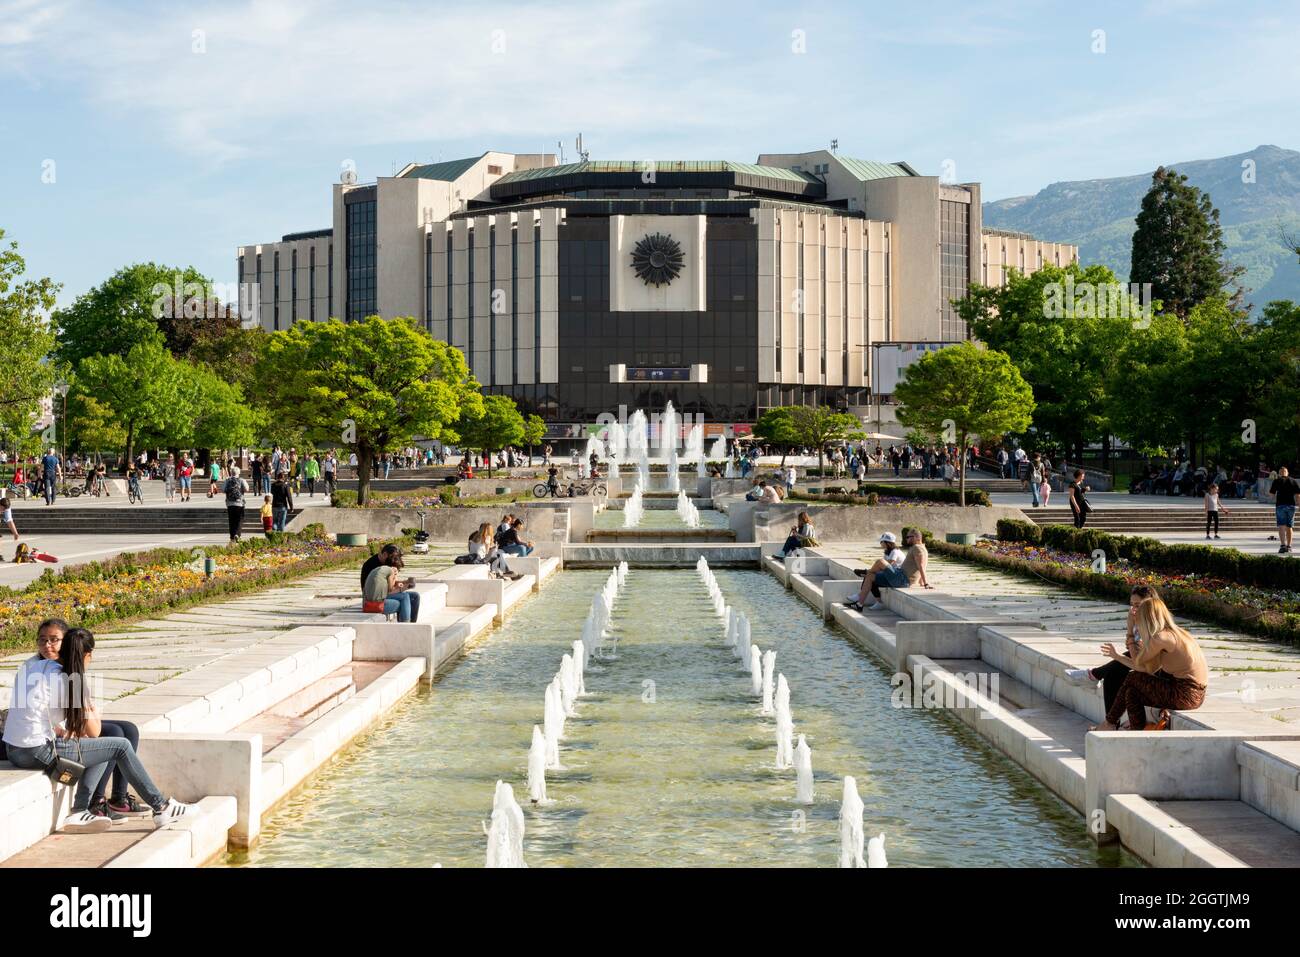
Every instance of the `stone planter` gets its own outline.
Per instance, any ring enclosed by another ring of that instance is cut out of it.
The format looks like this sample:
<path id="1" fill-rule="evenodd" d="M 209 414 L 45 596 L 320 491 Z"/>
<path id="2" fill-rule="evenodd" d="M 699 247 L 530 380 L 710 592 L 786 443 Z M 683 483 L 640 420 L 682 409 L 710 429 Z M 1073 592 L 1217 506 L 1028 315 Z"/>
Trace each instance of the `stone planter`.
<path id="1" fill-rule="evenodd" d="M 978 538 L 978 533 L 972 532 L 951 532 L 945 534 L 945 541 L 949 543 L 962 545 L 973 546 L 976 542 Z"/>
<path id="2" fill-rule="evenodd" d="M 336 543 L 340 546 L 362 546 L 367 544 L 367 533 L 348 533 L 340 532 L 336 534 Z"/>

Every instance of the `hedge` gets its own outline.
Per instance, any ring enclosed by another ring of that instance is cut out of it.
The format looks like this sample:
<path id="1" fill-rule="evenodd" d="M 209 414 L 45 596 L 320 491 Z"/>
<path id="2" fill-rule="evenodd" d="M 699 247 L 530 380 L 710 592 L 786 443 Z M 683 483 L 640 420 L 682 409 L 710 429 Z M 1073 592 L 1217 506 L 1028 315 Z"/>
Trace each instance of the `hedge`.
<path id="1" fill-rule="evenodd" d="M 935 540 L 927 542 L 927 547 L 933 552 L 1010 572 L 1026 578 L 1049 581 L 1083 593 L 1127 603 L 1131 590 L 1129 583 L 1117 575 L 1095 573 L 1089 570 L 1047 564 L 996 554 L 985 549 Z M 1159 590 L 1170 609 L 1199 619 L 1285 643 L 1300 644 L 1300 615 L 1255 609 L 1222 601 L 1212 596 L 1185 589 L 1164 586 Z"/>
<path id="2" fill-rule="evenodd" d="M 878 496 L 891 496 L 906 499 L 956 505 L 960 500 L 959 489 L 946 487 L 918 487 L 873 483 L 860 483 L 854 492 L 829 492 L 813 494 L 797 489 L 788 497 L 799 500 L 839 502 L 849 504 L 863 504 L 863 497 Z M 986 491 L 978 488 L 967 488 L 966 497 L 968 506 L 988 506 L 992 503 Z"/>
<path id="3" fill-rule="evenodd" d="M 1040 544 L 1061 550 L 1089 554 L 1102 549 L 1109 560 L 1126 559 L 1137 565 L 1170 573 L 1207 575 L 1258 587 L 1300 591 L 1300 561 L 1272 555 L 1251 555 L 1232 549 L 1194 544 L 1166 545 L 1153 538 L 1112 534 L 1098 529 L 1079 529 L 1063 525 L 1038 526 L 1033 523 L 1013 520 L 1000 520 L 997 524 L 999 538 L 1004 541 Z"/>

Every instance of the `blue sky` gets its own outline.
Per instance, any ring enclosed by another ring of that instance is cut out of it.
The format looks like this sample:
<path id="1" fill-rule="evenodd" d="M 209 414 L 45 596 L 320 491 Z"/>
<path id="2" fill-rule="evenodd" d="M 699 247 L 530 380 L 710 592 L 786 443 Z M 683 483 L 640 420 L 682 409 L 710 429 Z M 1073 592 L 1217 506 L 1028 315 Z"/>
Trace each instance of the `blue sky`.
<path id="1" fill-rule="evenodd" d="M 982 181 L 986 200 L 1031 193 L 1055 181 L 1133 174 L 1166 163 L 1241 153 L 1263 143 L 1300 149 L 1300 22 L 1292 3 L 1176 1 L 1080 4 L 1001 0 L 997 3 L 591 2 L 506 3 L 366 2 L 80 2 L 76 0 L 0 0 L 0 228 L 18 242 L 31 272 L 62 281 L 65 303 L 127 263 L 144 260 L 194 265 L 218 281 L 234 282 L 234 247 L 330 225 L 330 188 L 345 160 L 353 160 L 364 182 L 407 162 L 475 155 L 488 148 L 521 152 L 572 150 L 578 131 L 594 159 L 754 159 L 758 153 L 821 148 L 837 138 L 843 154 L 886 161 L 903 160 L 933 176 L 951 159 L 959 181 Z"/>

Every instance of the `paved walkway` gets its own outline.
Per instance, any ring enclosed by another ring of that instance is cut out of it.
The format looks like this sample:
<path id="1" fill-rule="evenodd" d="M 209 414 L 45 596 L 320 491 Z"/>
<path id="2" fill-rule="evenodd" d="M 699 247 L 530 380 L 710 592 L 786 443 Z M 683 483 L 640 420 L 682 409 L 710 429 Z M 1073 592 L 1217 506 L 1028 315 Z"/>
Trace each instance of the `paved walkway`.
<path id="1" fill-rule="evenodd" d="M 1199 640 L 1211 672 L 1208 698 L 1199 713 L 1214 712 L 1216 728 L 1257 733 L 1300 732 L 1300 648 L 1267 641 L 1178 615 L 1179 623 Z M 932 555 L 930 580 L 942 592 L 967 599 L 992 614 L 1035 624 L 1087 649 L 1097 649 L 1097 664 L 1106 663 L 1098 648 L 1102 643 L 1112 642 L 1121 647 L 1128 606 L 1117 602 L 1080 596 L 1048 581 L 1036 582 L 981 566 Z M 836 546 L 818 551 L 862 558 L 866 551 Z"/>
<path id="2" fill-rule="evenodd" d="M 102 701 L 109 702 L 265 640 L 291 628 L 313 623 L 337 611 L 357 608 L 360 598 L 359 563 L 268 590 L 199 606 L 162 617 L 96 631 L 96 648 L 91 671 L 102 683 L 96 691 Z M 456 546 L 434 546 L 429 556 L 407 556 L 407 570 L 416 577 L 450 565 Z M 26 650 L 0 658 L 0 707 L 8 707 L 16 666 L 34 652 Z"/>

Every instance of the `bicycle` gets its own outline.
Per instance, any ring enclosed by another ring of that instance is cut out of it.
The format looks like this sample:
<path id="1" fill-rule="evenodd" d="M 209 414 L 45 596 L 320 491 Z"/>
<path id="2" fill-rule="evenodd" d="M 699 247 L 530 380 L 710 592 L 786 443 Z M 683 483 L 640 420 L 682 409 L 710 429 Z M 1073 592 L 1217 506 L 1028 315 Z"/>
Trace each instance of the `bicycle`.
<path id="1" fill-rule="evenodd" d="M 128 483 L 128 502 L 132 504 L 138 503 L 143 504 L 143 498 L 142 489 L 138 477 L 132 477 Z"/>
<path id="2" fill-rule="evenodd" d="M 65 480 L 59 489 L 59 495 L 66 497 L 75 498 L 80 496 L 84 490 L 82 486 L 78 484 L 71 485 Z"/>

